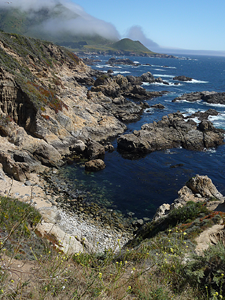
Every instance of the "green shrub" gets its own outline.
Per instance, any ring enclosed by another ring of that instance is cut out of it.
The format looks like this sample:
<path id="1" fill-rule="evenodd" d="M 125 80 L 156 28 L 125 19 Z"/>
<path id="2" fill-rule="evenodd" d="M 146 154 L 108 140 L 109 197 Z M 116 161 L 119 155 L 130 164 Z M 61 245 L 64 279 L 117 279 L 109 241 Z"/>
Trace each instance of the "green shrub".
<path id="1" fill-rule="evenodd" d="M 221 297 L 218 299 L 224 299 L 225 295 L 225 248 L 222 243 L 218 243 L 218 244 L 211 246 L 206 250 L 204 251 L 203 255 L 197 256 L 199 255 L 194 255 L 192 259 L 188 263 L 186 267 L 186 272 L 187 278 L 192 285 L 198 287 L 203 290 L 207 290 L 211 297 L 217 296 Z"/>

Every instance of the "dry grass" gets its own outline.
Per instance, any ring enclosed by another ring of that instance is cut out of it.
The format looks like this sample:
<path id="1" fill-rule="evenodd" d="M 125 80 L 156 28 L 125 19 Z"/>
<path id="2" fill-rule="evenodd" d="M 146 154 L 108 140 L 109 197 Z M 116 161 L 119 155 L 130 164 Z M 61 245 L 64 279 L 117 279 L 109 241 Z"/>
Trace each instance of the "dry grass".
<path id="1" fill-rule="evenodd" d="M 31 214 L 35 212 L 36 220 L 40 220 L 38 214 L 28 205 L 21 206 L 18 201 L 7 198 L 1 198 L 0 213 L 1 218 L 0 227 L 1 246 L 0 251 L 0 299 L 63 299 L 67 300 L 76 299 L 113 299 L 117 300 L 124 299 L 128 300 L 135 299 L 151 300 L 182 299 L 186 300 L 201 299 L 224 299 L 222 286 L 224 282 L 222 276 L 217 289 L 209 292 L 200 285 L 194 283 L 190 280 L 186 271 L 190 254 L 195 246 L 187 239 L 187 234 L 177 227 L 160 233 L 142 243 L 133 249 L 121 249 L 116 253 L 112 248 L 102 253 L 97 252 L 89 253 L 80 253 L 70 256 L 53 248 L 49 240 L 39 238 L 35 233 L 36 223 L 32 222 Z M 224 248 L 220 248 L 215 254 L 222 253 Z M 14 209 L 18 204 L 19 210 Z M 12 207 L 14 214 L 10 213 Z M 29 244 L 29 252 L 27 248 Z"/>

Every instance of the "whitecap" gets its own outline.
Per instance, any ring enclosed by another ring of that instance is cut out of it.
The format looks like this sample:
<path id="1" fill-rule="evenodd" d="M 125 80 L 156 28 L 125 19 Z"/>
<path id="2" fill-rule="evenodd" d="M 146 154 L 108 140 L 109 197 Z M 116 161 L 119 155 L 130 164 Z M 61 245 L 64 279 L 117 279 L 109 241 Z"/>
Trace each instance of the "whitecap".
<path id="1" fill-rule="evenodd" d="M 174 75 L 164 74 L 153 74 L 154 76 L 163 77 L 169 77 L 174 78 L 175 76 Z"/>
<path id="2" fill-rule="evenodd" d="M 194 101 L 188 101 L 187 99 L 184 99 L 180 100 L 176 100 L 176 102 L 185 103 L 186 102 L 187 103 L 191 103 Z M 200 99 L 193 102 L 198 103 L 199 103 L 203 101 Z"/>
<path id="3" fill-rule="evenodd" d="M 199 117 L 195 117 L 193 118 L 189 118 L 198 124 L 202 122 L 197 118 Z"/>
<path id="4" fill-rule="evenodd" d="M 134 61 L 135 64 L 136 62 L 136 64 L 141 62 L 137 61 Z"/>
<path id="5" fill-rule="evenodd" d="M 192 84 L 201 83 L 208 83 L 208 81 L 204 81 L 193 79 L 190 81 L 184 81 L 187 83 L 194 83 Z"/>
<path id="6" fill-rule="evenodd" d="M 147 86 L 151 85 L 150 84 L 149 82 L 143 82 L 142 85 Z"/>
<path id="7" fill-rule="evenodd" d="M 143 111 L 146 113 L 152 113 L 153 112 L 153 108 L 147 108 Z"/>
<path id="8" fill-rule="evenodd" d="M 132 72 L 126 71 L 114 71 L 113 74 L 127 74 Z"/>
<path id="9" fill-rule="evenodd" d="M 186 109 L 186 114 L 185 112 L 186 116 L 187 116 L 192 114 L 198 111 L 198 110 L 193 108 L 190 108 Z M 202 112 L 204 112 L 203 110 Z"/>
<path id="10" fill-rule="evenodd" d="M 208 119 L 212 122 L 214 126 L 218 128 L 222 128 L 225 129 L 225 114 L 220 114 L 216 116 L 209 116 Z"/>
<path id="11" fill-rule="evenodd" d="M 95 66 L 98 68 L 103 68 L 107 67 L 110 68 L 112 66 L 108 65 L 101 65 L 99 64 Z"/>
<path id="12" fill-rule="evenodd" d="M 204 104 L 209 106 L 220 107 L 224 108 L 225 106 L 225 104 L 218 104 L 220 103 L 217 104 L 204 102 Z"/>
<path id="13" fill-rule="evenodd" d="M 209 149 L 205 148 L 202 150 L 206 153 L 211 154 L 216 153 L 216 149 L 215 148 L 211 148 Z"/>
<path id="14" fill-rule="evenodd" d="M 167 70 L 159 69 L 155 69 L 153 70 L 165 72 Z"/>

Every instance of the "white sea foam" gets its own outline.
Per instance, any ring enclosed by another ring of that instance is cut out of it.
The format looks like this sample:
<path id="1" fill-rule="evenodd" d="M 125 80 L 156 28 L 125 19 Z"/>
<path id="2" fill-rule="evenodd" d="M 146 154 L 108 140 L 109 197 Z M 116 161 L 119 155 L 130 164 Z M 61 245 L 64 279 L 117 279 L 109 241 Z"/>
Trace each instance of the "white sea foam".
<path id="1" fill-rule="evenodd" d="M 218 128 L 225 128 L 225 114 L 220 114 L 216 116 L 209 116 L 208 118 L 212 123 L 213 121 L 213 125 Z"/>
<path id="2" fill-rule="evenodd" d="M 153 112 L 153 108 L 147 108 L 143 111 L 146 113 L 152 113 Z"/>
<path id="3" fill-rule="evenodd" d="M 216 149 L 215 148 L 211 148 L 209 149 L 205 148 L 202 150 L 206 153 L 211 154 L 216 153 Z"/>
<path id="4" fill-rule="evenodd" d="M 185 103 L 190 103 L 194 101 L 189 101 L 185 99 L 182 100 L 176 100 L 176 102 L 184 103 L 187 102 Z M 199 103 L 203 101 L 200 99 L 198 100 L 197 100 L 194 102 L 199 104 Z"/>
<path id="5" fill-rule="evenodd" d="M 136 64 L 141 62 L 137 61 L 134 61 L 135 64 L 136 62 Z"/>
<path id="6" fill-rule="evenodd" d="M 208 83 L 208 81 L 204 81 L 193 79 L 190 81 L 184 81 L 187 83 L 191 83 L 195 84 L 200 83 Z"/>
<path id="7" fill-rule="evenodd" d="M 161 77 L 172 77 L 170 78 L 176 77 L 174 75 L 162 74 L 153 74 L 156 78 L 156 76 Z"/>
<path id="8" fill-rule="evenodd" d="M 205 105 L 209 106 L 220 107 L 224 108 L 225 106 L 225 104 L 218 104 L 208 103 L 204 102 Z"/>
<path id="9" fill-rule="evenodd" d="M 145 86 L 149 86 L 151 84 L 148 82 L 143 82 L 142 85 Z"/>
<path id="10" fill-rule="evenodd" d="M 113 74 L 127 74 L 132 72 L 126 71 L 114 71 Z"/>
<path id="11" fill-rule="evenodd" d="M 187 110 L 186 108 L 186 113 L 182 115 L 186 115 L 187 116 L 192 114 L 198 111 L 197 109 L 192 108 L 188 108 Z M 204 112 L 203 110 L 202 112 Z"/>
<path id="12" fill-rule="evenodd" d="M 201 122 L 198 118 L 199 117 L 195 117 L 190 119 L 192 120 L 198 124 Z"/>
<path id="13" fill-rule="evenodd" d="M 99 64 L 95 66 L 98 68 L 103 68 L 107 67 L 110 68 L 112 66 L 105 64 L 107 65 L 101 65 Z"/>
<path id="14" fill-rule="evenodd" d="M 155 69 L 153 70 L 165 72 L 167 70 L 159 69 Z"/>

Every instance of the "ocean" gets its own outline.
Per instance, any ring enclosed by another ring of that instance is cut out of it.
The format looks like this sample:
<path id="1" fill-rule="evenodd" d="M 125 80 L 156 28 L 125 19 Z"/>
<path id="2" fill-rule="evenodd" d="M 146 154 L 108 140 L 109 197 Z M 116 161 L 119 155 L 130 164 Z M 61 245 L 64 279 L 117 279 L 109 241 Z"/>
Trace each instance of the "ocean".
<path id="1" fill-rule="evenodd" d="M 96 173 L 85 173 L 83 162 L 75 163 L 61 169 L 62 175 L 66 177 L 74 190 L 84 193 L 87 200 L 95 202 L 126 215 L 132 213 L 135 218 L 152 218 L 159 206 L 164 203 L 172 203 L 177 197 L 177 192 L 193 175 L 208 175 L 221 193 L 225 195 L 225 144 L 216 148 L 209 149 L 202 151 L 191 151 L 180 148 L 154 152 L 138 159 L 125 159 L 116 150 L 112 153 L 106 153 L 105 157 L 106 169 Z M 186 93 L 201 91 L 208 91 L 225 92 L 225 57 L 192 56 L 175 59 L 139 57 L 125 57 L 141 65 L 138 66 L 119 65 L 114 67 L 105 64 L 111 56 L 98 56 L 97 59 L 102 60 L 92 67 L 104 72 L 111 68 L 117 74 L 139 76 L 149 71 L 156 77 L 160 77 L 165 81 L 169 82 L 169 85 L 144 83 L 143 87 L 150 91 L 156 91 L 167 90 L 168 94 L 147 101 L 149 105 L 160 103 L 164 105 L 166 109 L 146 109 L 139 121 L 127 124 L 127 132 L 140 129 L 143 124 L 160 120 L 163 116 L 178 110 L 187 115 L 200 111 L 205 111 L 212 107 L 218 111 L 219 115 L 210 119 L 216 127 L 225 129 L 225 105 L 210 105 L 200 101 L 193 103 L 185 101 L 181 102 L 171 102 L 174 98 Z M 173 77 L 183 75 L 194 79 L 190 82 L 183 82 L 178 85 L 174 84 Z M 116 149 L 117 144 L 116 139 L 112 143 Z"/>

